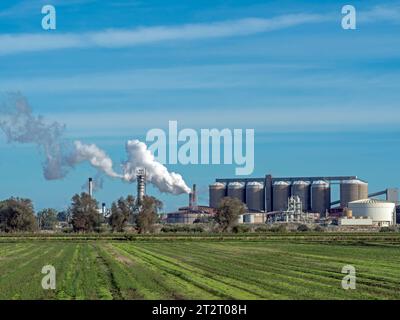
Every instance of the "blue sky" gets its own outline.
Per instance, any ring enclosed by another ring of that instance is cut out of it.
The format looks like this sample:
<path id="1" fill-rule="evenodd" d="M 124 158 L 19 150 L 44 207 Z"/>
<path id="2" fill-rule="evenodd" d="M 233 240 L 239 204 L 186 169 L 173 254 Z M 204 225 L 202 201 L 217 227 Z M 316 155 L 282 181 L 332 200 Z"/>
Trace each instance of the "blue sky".
<path id="1" fill-rule="evenodd" d="M 261 176 L 269 172 L 276 176 L 329 175 L 356 175 L 370 182 L 370 191 L 399 186 L 398 157 L 400 110 L 398 104 L 400 93 L 400 1 L 322 1 L 167 1 L 102 1 L 88 0 L 6 1 L 0 2 L 0 91 L 21 91 L 29 100 L 35 113 L 66 124 L 66 137 L 96 144 L 108 152 L 116 163 L 125 158 L 124 144 L 127 139 L 136 138 L 143 139 L 148 129 L 168 127 L 168 120 L 178 120 L 179 128 L 255 128 L 255 176 Z M 94 170 L 83 164 L 61 181 L 45 181 L 41 171 L 41 156 L 34 146 L 10 144 L 0 134 L 0 199 L 14 195 L 32 198 L 37 208 L 49 207 L 64 208 Z M 181 173 L 188 184 L 198 183 L 201 202 L 207 203 L 207 185 L 217 177 L 234 177 L 234 166 L 172 165 L 168 169 Z M 117 198 L 135 191 L 135 186 L 107 179 L 97 198 L 108 203 Z M 41 6 L 52 3 L 57 9 L 57 31 L 44 31 L 41 27 Z M 350 3 L 357 8 L 357 30 L 341 29 L 341 7 Z M 187 203 L 187 196 L 161 196 L 155 189 L 149 188 L 149 192 L 165 201 L 167 211 Z"/>

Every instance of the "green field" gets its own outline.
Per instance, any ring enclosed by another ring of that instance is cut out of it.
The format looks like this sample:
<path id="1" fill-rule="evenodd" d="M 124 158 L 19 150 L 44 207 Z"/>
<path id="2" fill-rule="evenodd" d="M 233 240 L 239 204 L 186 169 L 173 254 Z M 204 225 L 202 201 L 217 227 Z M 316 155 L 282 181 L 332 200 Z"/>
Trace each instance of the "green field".
<path id="1" fill-rule="evenodd" d="M 222 240 L 212 236 L 208 239 L 185 237 L 172 241 L 173 237 L 156 239 L 146 238 L 142 241 L 101 240 L 51 239 L 4 238 L 0 242 L 0 299 L 400 299 L 400 244 L 398 239 L 374 239 L 370 241 L 348 240 L 336 241 L 326 237 L 330 241 L 312 240 L 274 238 L 239 240 Z M 341 272 L 343 265 L 353 265 L 357 271 L 357 290 L 342 290 L 341 281 L 344 276 Z M 43 265 L 53 265 L 56 269 L 57 290 L 43 290 L 41 284 Z"/>

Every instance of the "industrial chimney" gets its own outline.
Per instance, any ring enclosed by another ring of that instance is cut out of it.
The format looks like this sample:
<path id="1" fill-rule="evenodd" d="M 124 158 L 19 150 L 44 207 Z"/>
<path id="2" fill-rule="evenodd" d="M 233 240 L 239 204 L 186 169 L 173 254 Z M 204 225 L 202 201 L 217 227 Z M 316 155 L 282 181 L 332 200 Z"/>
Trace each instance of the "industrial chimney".
<path id="1" fill-rule="evenodd" d="M 191 209 L 196 210 L 197 210 L 197 197 L 196 184 L 193 184 L 193 186 L 191 194 Z"/>
<path id="2" fill-rule="evenodd" d="M 146 187 L 146 174 L 145 169 L 141 168 L 138 168 L 136 171 L 137 183 L 137 201 L 138 205 L 141 205 L 143 201 L 144 195 L 145 197 Z"/>
<path id="3" fill-rule="evenodd" d="M 191 191 L 189 194 L 189 209 L 192 210 L 193 208 L 193 194 Z"/>
<path id="4" fill-rule="evenodd" d="M 90 197 L 93 197 L 93 179 L 90 177 L 88 180 L 88 192 Z"/>

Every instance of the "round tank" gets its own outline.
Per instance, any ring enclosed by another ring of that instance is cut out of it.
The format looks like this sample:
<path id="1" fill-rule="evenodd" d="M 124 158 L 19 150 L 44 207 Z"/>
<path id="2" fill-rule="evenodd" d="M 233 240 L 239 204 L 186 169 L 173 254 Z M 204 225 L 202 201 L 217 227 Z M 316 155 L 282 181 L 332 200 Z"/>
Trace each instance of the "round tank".
<path id="1" fill-rule="evenodd" d="M 302 203 L 303 211 L 308 211 L 311 209 L 310 194 L 310 182 L 306 181 L 296 181 L 292 183 L 292 188 L 291 195 L 294 196 L 298 196 L 300 199 Z"/>
<path id="2" fill-rule="evenodd" d="M 264 197 L 265 199 L 264 192 L 264 186 L 262 183 L 256 182 L 248 182 L 246 186 L 246 204 L 248 209 L 251 210 L 259 211 L 264 210 Z"/>
<path id="3" fill-rule="evenodd" d="M 217 182 L 215 183 L 210 185 L 209 188 L 209 203 L 210 207 L 215 208 L 217 208 L 222 198 L 226 197 L 226 185 L 222 183 Z"/>
<path id="4" fill-rule="evenodd" d="M 319 180 L 321 181 L 314 181 L 311 186 L 311 211 L 317 213 L 321 213 L 319 214 L 325 215 L 326 211 L 330 209 L 331 196 L 330 187 L 329 183 L 328 182 Z"/>
<path id="5" fill-rule="evenodd" d="M 353 201 L 348 204 L 349 209 L 352 210 L 353 217 L 364 218 L 368 217 L 372 219 L 373 223 L 382 226 L 391 226 L 394 222 L 394 217 L 395 203 L 381 200 L 371 199 L 363 199 L 361 200 Z"/>
<path id="6" fill-rule="evenodd" d="M 359 197 L 360 201 L 362 199 L 368 199 L 368 183 L 361 181 L 360 180 L 359 189 Z"/>
<path id="7" fill-rule="evenodd" d="M 232 182 L 228 184 L 227 195 L 229 197 L 236 198 L 243 202 L 244 204 L 245 200 L 245 186 L 243 183 L 239 182 Z"/>
<path id="8" fill-rule="evenodd" d="M 341 207 L 343 208 L 348 207 L 348 203 L 350 202 L 368 198 L 368 184 L 359 180 L 345 180 L 340 183 L 340 199 Z"/>
<path id="9" fill-rule="evenodd" d="M 283 211 L 287 210 L 288 206 L 288 199 L 290 196 L 290 183 L 289 183 L 285 181 L 277 181 L 273 183 L 273 211 Z"/>

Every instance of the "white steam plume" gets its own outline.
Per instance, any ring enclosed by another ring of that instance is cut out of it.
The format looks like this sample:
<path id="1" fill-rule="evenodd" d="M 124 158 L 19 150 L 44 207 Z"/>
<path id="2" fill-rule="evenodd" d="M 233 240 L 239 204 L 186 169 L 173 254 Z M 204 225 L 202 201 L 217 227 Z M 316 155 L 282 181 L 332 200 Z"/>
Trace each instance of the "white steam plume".
<path id="1" fill-rule="evenodd" d="M 78 163 L 85 161 L 89 161 L 91 165 L 100 171 L 111 177 L 116 178 L 122 178 L 122 175 L 120 175 L 113 170 L 113 163 L 111 159 L 104 151 L 99 148 L 94 144 L 85 144 L 80 141 L 75 141 L 74 144 L 75 148 L 74 153 L 70 160 L 73 164 Z"/>
<path id="2" fill-rule="evenodd" d="M 80 141 L 71 142 L 63 137 L 65 126 L 57 122 L 46 123 L 42 116 L 34 116 L 26 98 L 19 93 L 10 93 L 5 95 L 4 103 L 0 103 L 0 128 L 5 134 L 9 143 L 27 143 L 36 144 L 45 157 L 43 164 L 43 173 L 45 178 L 49 180 L 64 178 L 68 171 L 78 164 L 87 161 L 98 171 L 98 177 L 105 173 L 109 177 L 122 179 L 131 182 L 136 180 L 136 168 L 142 168 L 146 169 L 147 180 L 156 186 L 160 191 L 175 194 L 189 193 L 190 189 L 185 183 L 181 175 L 173 172 L 168 172 L 167 168 L 155 160 L 153 155 L 147 148 L 146 144 L 137 140 L 127 141 L 126 148 L 128 159 L 123 165 L 124 173 L 120 174 L 114 171 L 113 162 L 108 155 L 94 144 L 85 144 Z M 97 188 L 102 185 L 100 179 Z"/>
<path id="3" fill-rule="evenodd" d="M 137 140 L 129 140 L 126 144 L 126 149 L 128 156 L 128 160 L 123 164 L 124 172 L 124 179 L 128 181 L 134 181 L 136 178 L 136 169 L 143 168 L 146 170 L 146 179 L 157 187 L 160 191 L 175 194 L 189 193 L 190 189 L 184 181 L 181 175 L 173 172 L 170 173 L 166 167 L 160 163 L 156 161 L 150 150 L 148 150 L 146 144 Z"/>
<path id="4" fill-rule="evenodd" d="M 0 105 L 0 128 L 5 134 L 9 143 L 15 142 L 18 143 L 31 143 L 36 144 L 40 151 L 44 153 L 45 159 L 43 163 L 43 170 L 45 178 L 50 180 L 63 178 L 66 175 L 69 164 L 65 161 L 66 159 L 64 153 L 69 147 L 61 140 L 66 126 L 56 122 L 46 124 L 41 116 L 35 117 L 26 99 L 19 93 L 7 93 L 3 101 Z"/>

